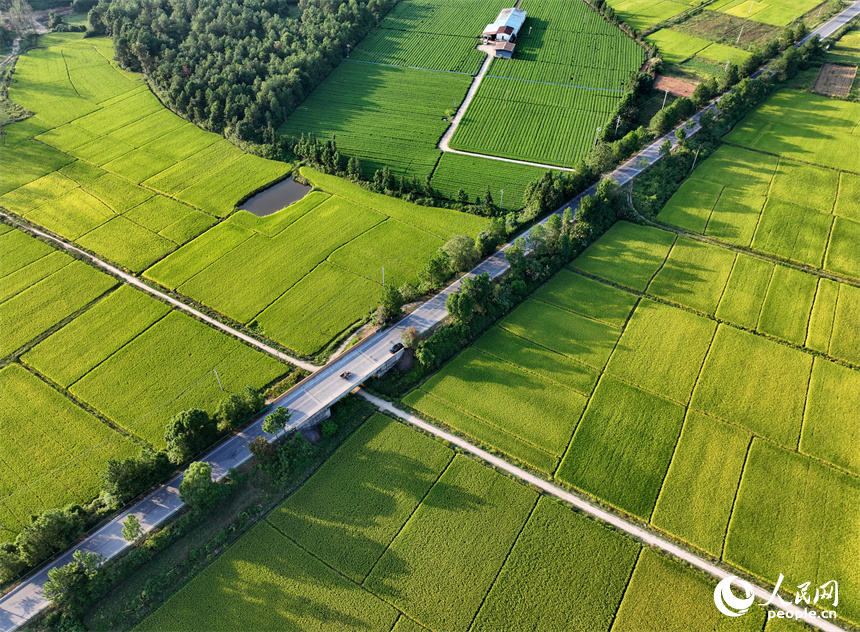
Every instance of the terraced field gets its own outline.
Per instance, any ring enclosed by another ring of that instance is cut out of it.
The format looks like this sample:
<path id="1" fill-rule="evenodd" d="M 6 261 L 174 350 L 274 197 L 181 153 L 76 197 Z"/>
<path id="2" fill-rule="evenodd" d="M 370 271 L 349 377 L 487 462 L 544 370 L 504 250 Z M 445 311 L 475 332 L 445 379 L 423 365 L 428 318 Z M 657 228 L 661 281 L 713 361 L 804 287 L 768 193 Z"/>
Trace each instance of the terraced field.
<path id="1" fill-rule="evenodd" d="M 568 3 L 552 0 L 524 0 L 519 7 L 529 13 L 518 41 L 514 60 L 494 59 L 450 143 L 454 149 L 570 167 L 586 155 L 593 145 L 597 127 L 605 124 L 621 97 L 630 75 L 638 71 L 645 59 L 644 51 L 620 30 L 607 22 L 583 2 Z"/>
<path id="2" fill-rule="evenodd" d="M 417 281 L 417 273 L 427 258 L 453 234 L 477 235 L 486 220 L 476 216 L 441 208 L 419 207 L 394 198 L 371 193 L 344 180 L 302 168 L 302 173 L 325 191 L 312 194 L 288 208 L 262 219 L 241 210 L 146 271 L 144 276 L 216 310 L 305 355 L 313 355 L 377 306 L 385 267 L 385 281 L 398 286 L 407 281 Z"/>
<path id="3" fill-rule="evenodd" d="M 0 240 L 3 257 L 0 326 L 3 331 L 2 360 L 5 365 L 0 374 L 5 403 L 0 416 L 0 449 L 3 487 L 0 493 L 0 521 L 4 525 L 0 539 L 12 539 L 33 512 L 74 502 L 87 503 L 97 495 L 100 474 L 109 458 L 129 456 L 144 446 L 162 447 L 165 424 L 179 410 L 197 407 L 213 412 L 225 394 L 241 392 L 246 386 L 264 387 L 290 368 L 128 286 L 118 286 L 117 280 L 19 231 L 3 225 Z M 212 371 L 217 369 L 224 391 L 220 389 Z"/>
<path id="4" fill-rule="evenodd" d="M 777 93 L 743 120 L 725 138 L 725 144 L 695 170 L 658 216 L 659 220 L 702 234 L 768 254 L 856 279 L 860 278 L 860 258 L 855 248 L 860 236 L 860 206 L 857 202 L 860 185 L 860 144 L 857 139 L 860 104 L 784 89 Z"/>
<path id="5" fill-rule="evenodd" d="M 9 210 L 137 273 L 143 270 L 231 213 L 236 203 L 254 191 L 288 174 L 290 166 L 248 155 L 215 134 L 205 132 L 165 109 L 138 76 L 121 70 L 112 62 L 113 44 L 105 38 L 82 38 L 81 34 L 52 34 L 40 37 L 40 47 L 19 58 L 9 91 L 9 98 L 35 113 L 35 117 L 7 127 L 5 144 L 0 150 L 5 167 L 0 192 L 0 205 Z"/>
<path id="6" fill-rule="evenodd" d="M 759 609 L 727 626 L 711 604 L 714 582 L 567 508 L 389 419 L 378 414 L 367 421 L 303 487 L 141 624 L 143 631 L 210 629 L 493 630 L 505 629 L 612 630 L 660 629 L 669 632 L 689 629 L 688 612 L 695 612 L 710 629 L 761 631 L 766 611 Z M 648 597 L 655 585 L 665 596 L 656 607 Z"/>
<path id="7" fill-rule="evenodd" d="M 623 511 L 773 584 L 781 571 L 797 585 L 810 578 L 837 578 L 848 585 L 855 579 L 843 557 L 820 552 L 820 544 L 834 528 L 840 533 L 838 546 L 856 556 L 860 520 L 835 508 L 860 501 L 860 434 L 852 420 L 860 399 L 860 334 L 844 327 L 860 320 L 860 288 L 656 229 L 619 222 L 562 272 L 402 401 L 427 417 Z M 792 518 L 761 510 L 764 503 L 792 505 Z M 852 622 L 860 619 L 860 611 L 848 606 L 839 614 Z M 792 489 L 806 490 L 796 502 L 788 499 Z M 617 619 L 632 627 L 622 604 Z M 784 550 L 779 556 L 761 552 L 767 540 L 767 551 Z M 655 610 L 656 621 L 669 614 Z"/>

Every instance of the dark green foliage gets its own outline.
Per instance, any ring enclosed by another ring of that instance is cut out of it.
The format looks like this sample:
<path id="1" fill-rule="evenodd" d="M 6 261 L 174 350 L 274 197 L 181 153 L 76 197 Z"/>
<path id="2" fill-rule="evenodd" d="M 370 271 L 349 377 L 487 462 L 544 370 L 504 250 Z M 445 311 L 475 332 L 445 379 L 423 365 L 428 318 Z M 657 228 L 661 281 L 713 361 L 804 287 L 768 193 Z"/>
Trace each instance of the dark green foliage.
<path id="1" fill-rule="evenodd" d="M 274 143 L 276 129 L 286 117 L 326 76 L 340 60 L 347 45 L 357 43 L 387 10 L 388 4 L 379 0 L 338 2 L 311 0 L 301 3 L 301 16 L 293 19 L 294 4 L 286 0 L 252 0 L 240 3 L 225 3 L 218 0 L 184 1 L 165 3 L 154 0 L 101 0 L 89 13 L 91 28 L 114 39 L 116 59 L 127 69 L 144 72 L 154 84 L 163 101 L 173 110 L 212 131 L 233 134 L 246 141 Z"/>
<path id="2" fill-rule="evenodd" d="M 453 235 L 441 249 L 448 255 L 450 268 L 455 272 L 466 272 L 476 265 L 480 257 L 479 253 L 475 247 L 475 241 L 467 235 Z"/>
<path id="3" fill-rule="evenodd" d="M 399 288 L 390 283 L 382 287 L 379 309 L 380 314 L 383 319 L 382 322 L 386 322 L 400 315 L 403 306 L 405 302 Z"/>
<path id="4" fill-rule="evenodd" d="M 182 502 L 195 509 L 203 508 L 210 505 L 220 497 L 221 493 L 220 487 L 211 477 L 212 468 L 210 464 L 205 462 L 193 462 L 188 467 L 179 488 L 179 495 Z"/>
<path id="5" fill-rule="evenodd" d="M 320 425 L 320 431 L 321 435 L 325 438 L 329 438 L 335 435 L 337 432 L 338 427 L 336 422 L 332 419 L 325 419 Z"/>
<path id="6" fill-rule="evenodd" d="M 314 448 L 300 432 L 295 432 L 276 448 L 275 452 L 267 462 L 261 464 L 263 468 L 275 481 L 286 481 L 309 465 Z"/>
<path id="7" fill-rule="evenodd" d="M 217 421 L 206 412 L 198 409 L 192 409 L 175 414 L 168 424 L 165 433 L 168 457 L 175 463 L 182 463 L 208 446 L 217 436 Z"/>
<path id="8" fill-rule="evenodd" d="M 428 290 L 436 289 L 446 281 L 451 275 L 451 268 L 449 255 L 444 251 L 440 249 L 433 254 L 428 261 L 420 271 L 418 275 L 421 282 Z"/>
<path id="9" fill-rule="evenodd" d="M 270 414 L 266 418 L 262 427 L 264 431 L 270 434 L 275 435 L 284 430 L 289 422 L 291 417 L 291 412 L 285 407 L 278 407 Z"/>
<path id="10" fill-rule="evenodd" d="M 62 567 L 52 569 L 48 571 L 48 580 L 44 586 L 44 596 L 50 600 L 52 604 L 68 614 L 74 616 L 79 615 L 89 600 L 95 579 L 99 573 L 99 567 L 103 559 L 98 553 L 79 551 L 74 552 L 72 562 Z"/>
<path id="11" fill-rule="evenodd" d="M 226 430 L 240 428 L 247 420 L 251 414 L 251 410 L 242 396 L 238 394 L 232 394 L 221 401 L 215 413 L 215 418 L 221 428 Z"/>
<path id="12" fill-rule="evenodd" d="M 15 543 L 21 560 L 28 565 L 32 565 L 44 559 L 54 552 L 64 548 L 84 531 L 85 525 L 82 508 L 75 506 L 70 506 L 64 509 L 53 509 L 44 511 L 37 516 L 33 516 L 33 522 L 22 530 L 16 538 Z"/>
<path id="13" fill-rule="evenodd" d="M 172 470 L 173 466 L 164 451 L 154 452 L 148 449 L 143 449 L 138 456 L 121 459 L 110 459 L 101 476 L 101 489 L 106 498 L 108 503 L 119 506 L 123 505 L 162 479 Z"/>

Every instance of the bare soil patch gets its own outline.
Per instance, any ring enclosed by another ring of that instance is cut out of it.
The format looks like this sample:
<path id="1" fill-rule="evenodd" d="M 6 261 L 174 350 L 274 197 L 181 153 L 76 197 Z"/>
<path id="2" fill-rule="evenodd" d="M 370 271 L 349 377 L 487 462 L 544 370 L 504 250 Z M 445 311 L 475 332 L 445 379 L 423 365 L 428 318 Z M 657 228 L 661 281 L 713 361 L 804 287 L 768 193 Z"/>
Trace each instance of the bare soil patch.
<path id="1" fill-rule="evenodd" d="M 824 64 L 819 73 L 814 85 L 813 90 L 821 94 L 840 97 L 847 97 L 849 93 L 857 72 L 857 66 L 851 66 L 832 64 Z"/>
<path id="2" fill-rule="evenodd" d="M 658 74 L 655 79 L 654 84 L 654 89 L 661 92 L 667 91 L 671 94 L 676 96 L 691 97 L 696 86 L 696 84 L 676 78 Z"/>

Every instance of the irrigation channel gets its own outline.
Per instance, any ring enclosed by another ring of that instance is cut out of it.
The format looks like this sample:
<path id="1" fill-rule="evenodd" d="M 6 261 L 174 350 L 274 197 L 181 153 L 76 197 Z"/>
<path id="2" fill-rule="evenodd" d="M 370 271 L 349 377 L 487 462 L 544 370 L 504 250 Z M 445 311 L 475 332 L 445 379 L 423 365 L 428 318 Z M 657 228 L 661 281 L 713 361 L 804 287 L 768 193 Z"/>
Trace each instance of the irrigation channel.
<path id="1" fill-rule="evenodd" d="M 352 391 L 363 395 L 358 386 L 371 376 L 387 370 L 399 355 L 390 353 L 391 347 L 400 341 L 404 330 L 412 325 L 422 333 L 448 316 L 445 305 L 448 295 L 459 290 L 462 280 L 457 280 L 390 327 L 379 331 L 318 370 L 275 402 L 275 407 L 287 407 L 292 413 L 290 426 L 277 435 L 269 435 L 262 430 L 263 418 L 258 418 L 239 432 L 226 438 L 197 460 L 210 462 L 215 480 L 226 478 L 230 468 L 239 467 L 250 459 L 249 443 L 259 435 L 272 439 L 326 417 L 330 406 Z M 183 506 L 178 493 L 182 472 L 118 515 L 81 541 L 36 570 L 0 599 L 0 632 L 13 632 L 50 605 L 41 592 L 49 570 L 69 564 L 76 550 L 96 553 L 109 560 L 130 547 L 122 535 L 122 522 L 133 513 L 140 521 L 144 535 L 178 512 Z M 601 521 L 611 524 L 669 555 L 685 560 L 717 579 L 723 579 L 729 572 L 630 521 L 595 506 L 579 496 L 562 490 L 458 438 L 415 418 L 409 418 L 409 422 L 448 440 L 487 462 L 561 498 Z M 713 103 L 654 142 L 606 176 L 621 185 L 628 183 L 659 158 L 661 146 L 668 140 L 674 147 L 677 142 L 675 131 L 683 127 L 689 136 L 698 132 L 700 115 L 714 108 Z M 486 273 L 493 279 L 509 270 L 504 251 L 517 239 L 526 235 L 526 230 L 464 276 L 474 276 Z M 99 267 L 113 269 L 109 264 L 54 237 L 27 227 L 22 227 L 77 251 Z M 848 9 L 815 32 L 833 33 L 832 27 L 848 12 L 852 17 L 860 13 L 860 0 L 856 1 Z M 554 214 L 561 214 L 568 208 L 575 212 L 583 196 L 594 194 L 596 186 L 592 186 L 558 209 Z M 810 619 L 809 624 L 826 632 L 842 632 L 841 628 L 826 620 Z M 150 292 L 154 291 L 129 275 L 120 275 L 123 280 Z M 376 404 L 403 419 L 405 413 L 379 400 Z M 753 584 L 756 595 L 767 597 L 771 591 Z M 796 607 L 789 603 L 780 609 L 793 613 Z M 340 377 L 346 370 L 352 374 L 348 381 Z M 222 323 L 209 323 L 228 330 Z M 180 309 L 191 309 L 180 303 Z"/>

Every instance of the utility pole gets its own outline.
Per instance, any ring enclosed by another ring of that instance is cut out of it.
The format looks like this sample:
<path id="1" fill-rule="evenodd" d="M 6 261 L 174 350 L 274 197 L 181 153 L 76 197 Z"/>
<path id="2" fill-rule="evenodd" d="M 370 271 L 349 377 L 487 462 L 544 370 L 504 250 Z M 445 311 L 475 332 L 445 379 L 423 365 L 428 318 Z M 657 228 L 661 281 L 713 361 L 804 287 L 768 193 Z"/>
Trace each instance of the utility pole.
<path id="1" fill-rule="evenodd" d="M 668 95 L 668 89 L 666 89 L 664 96 L 664 100 L 662 106 L 661 105 L 661 110 L 665 108 L 666 103 Z"/>
<path id="2" fill-rule="evenodd" d="M 691 174 L 694 169 L 696 164 L 700 149 L 701 148 L 697 149 L 697 150 L 695 155 L 693 164 L 691 168 Z"/>
<path id="3" fill-rule="evenodd" d="M 222 391 L 224 390 L 219 376 L 216 369 L 213 369 L 214 374 L 215 373 L 219 386 L 220 390 Z"/>
<path id="4" fill-rule="evenodd" d="M 748 12 L 748 16 L 752 14 L 751 13 L 754 3 L 755 0 L 751 0 L 750 7 Z"/>
<path id="5" fill-rule="evenodd" d="M 601 128 L 599 127 L 597 127 L 596 132 L 594 144 L 594 146 L 596 146 L 598 141 L 598 137 L 601 130 Z"/>
<path id="6" fill-rule="evenodd" d="M 617 118 L 615 133 L 616 131 L 616 134 L 620 125 L 620 115 L 618 115 Z"/>
<path id="7" fill-rule="evenodd" d="M 736 45 L 738 44 L 741 37 L 746 24 L 746 22 L 744 22 L 741 27 L 738 37 L 736 41 Z"/>

